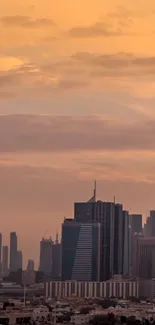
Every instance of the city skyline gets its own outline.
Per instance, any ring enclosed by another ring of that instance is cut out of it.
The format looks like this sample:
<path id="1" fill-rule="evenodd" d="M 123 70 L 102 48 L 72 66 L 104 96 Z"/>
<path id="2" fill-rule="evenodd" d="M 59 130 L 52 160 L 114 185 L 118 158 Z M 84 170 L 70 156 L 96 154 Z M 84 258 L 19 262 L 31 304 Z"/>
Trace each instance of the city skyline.
<path id="1" fill-rule="evenodd" d="M 155 58 L 154 35 L 155 4 L 153 0 L 143 1 L 111 0 L 104 2 L 100 0 L 85 0 L 82 4 L 77 0 L 51 2 L 47 0 L 42 1 L 26 0 L 1 0 L 0 21 L 0 34 L 3 41 L 0 46 L 0 200 L 1 230 L 4 234 L 4 245 L 8 241 L 9 233 L 15 230 L 19 236 L 19 247 L 24 253 L 24 266 L 28 259 L 35 259 L 35 265 L 39 264 L 39 243 L 45 231 L 54 238 L 57 228 L 60 234 L 60 226 L 64 216 L 73 217 L 73 202 L 86 200 L 91 194 L 92 180 L 97 179 L 97 197 L 105 201 L 112 201 L 115 195 L 117 202 L 123 202 L 124 208 L 132 214 L 139 213 L 146 219 L 149 210 L 154 209 L 155 171 L 155 112 L 154 108 L 155 100 L 154 91 L 155 87 L 154 70 Z"/>

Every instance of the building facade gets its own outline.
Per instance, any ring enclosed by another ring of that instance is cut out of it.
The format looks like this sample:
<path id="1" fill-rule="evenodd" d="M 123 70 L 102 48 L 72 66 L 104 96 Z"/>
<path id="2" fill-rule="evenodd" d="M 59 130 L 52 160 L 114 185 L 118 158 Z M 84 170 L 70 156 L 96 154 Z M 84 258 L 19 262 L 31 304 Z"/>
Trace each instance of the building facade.
<path id="1" fill-rule="evenodd" d="M 27 265 L 27 271 L 33 272 L 34 270 L 34 264 L 35 266 L 34 260 L 29 259 Z"/>
<path id="2" fill-rule="evenodd" d="M 61 242 L 60 244 L 58 240 L 56 240 L 54 244 L 52 246 L 52 280 L 53 280 L 57 281 L 61 279 Z"/>
<path id="3" fill-rule="evenodd" d="M 144 237 L 139 235 L 139 236 L 135 234 L 133 237 L 132 249 L 133 253 L 132 264 L 132 275 L 139 278 L 144 279 L 151 279 L 155 278 L 155 237 Z"/>
<path id="4" fill-rule="evenodd" d="M 2 251 L 2 272 L 3 276 L 6 276 L 8 273 L 8 246 L 3 246 Z"/>
<path id="5" fill-rule="evenodd" d="M 47 282 L 45 285 L 45 292 L 46 298 L 69 298 L 73 297 L 84 298 L 107 298 L 116 297 L 120 298 L 121 297 L 125 299 L 129 298 L 130 297 L 139 297 L 139 282 L 128 280 L 130 281 L 120 280 L 122 281 L 117 281 L 113 279 L 112 280 L 103 282 L 70 281 L 52 282 Z"/>
<path id="6" fill-rule="evenodd" d="M 16 232 L 11 232 L 10 235 L 10 265 L 9 269 L 10 267 L 10 272 L 12 272 L 17 271 L 18 267 L 17 260 L 17 237 Z"/>
<path id="7" fill-rule="evenodd" d="M 131 215 L 130 216 L 130 220 L 131 230 L 132 234 L 137 233 L 142 233 L 142 215 L 140 214 L 133 214 Z"/>
<path id="8" fill-rule="evenodd" d="M 23 256 L 21 251 L 17 251 L 17 270 L 22 270 L 23 266 Z"/>
<path id="9" fill-rule="evenodd" d="M 129 255 L 132 251 L 129 251 L 129 241 L 131 241 L 130 235 L 129 220 L 128 214 L 123 212 L 123 208 L 121 204 L 116 204 L 115 202 L 111 202 L 95 201 L 95 194 L 88 202 L 74 203 L 74 217 L 76 221 L 80 221 L 82 223 L 91 222 L 100 223 L 101 225 L 101 237 L 100 244 L 101 242 L 100 253 L 100 280 L 105 281 L 111 278 L 115 274 L 124 274 L 129 275 L 129 269 L 130 269 L 128 264 L 130 259 Z M 127 256 L 124 254 L 128 254 Z"/>
<path id="10" fill-rule="evenodd" d="M 100 224 L 94 223 L 84 223 L 78 222 L 73 219 L 65 219 L 62 225 L 62 276 L 61 274 L 62 281 L 70 280 L 89 281 L 93 280 L 96 281 L 100 279 L 100 234 L 101 230 Z"/>
<path id="11" fill-rule="evenodd" d="M 52 248 L 53 242 L 51 238 L 47 239 L 43 238 L 40 243 L 40 260 L 39 271 L 44 273 L 45 276 L 51 276 L 52 270 Z"/>

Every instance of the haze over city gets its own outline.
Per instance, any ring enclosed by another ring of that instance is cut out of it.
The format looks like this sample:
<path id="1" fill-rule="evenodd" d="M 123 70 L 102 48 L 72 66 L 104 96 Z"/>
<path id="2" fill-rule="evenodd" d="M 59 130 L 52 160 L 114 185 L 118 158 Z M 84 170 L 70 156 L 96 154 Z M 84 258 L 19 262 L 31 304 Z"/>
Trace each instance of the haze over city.
<path id="1" fill-rule="evenodd" d="M 97 198 L 110 201 L 116 196 L 116 201 L 121 202 L 130 213 L 142 213 L 144 221 L 149 210 L 155 208 L 154 192 L 155 188 L 155 96 L 155 47 L 154 43 L 155 33 L 155 4 L 153 0 L 144 1 L 110 0 L 105 2 L 101 0 L 69 1 L 58 0 L 53 2 L 47 0 L 41 1 L 26 0 L 20 1 L 1 0 L 0 9 L 0 34 L 2 40 L 0 46 L 0 184 L 0 198 L 1 232 L 3 232 L 4 244 L 8 242 L 9 231 L 17 231 L 20 249 L 24 252 L 24 261 L 32 257 L 38 264 L 39 248 L 39 241 L 46 231 L 48 236 L 55 238 L 56 230 L 61 231 L 61 226 L 64 216 L 73 218 L 73 201 L 87 201 L 92 193 L 94 180 L 97 179 Z"/>

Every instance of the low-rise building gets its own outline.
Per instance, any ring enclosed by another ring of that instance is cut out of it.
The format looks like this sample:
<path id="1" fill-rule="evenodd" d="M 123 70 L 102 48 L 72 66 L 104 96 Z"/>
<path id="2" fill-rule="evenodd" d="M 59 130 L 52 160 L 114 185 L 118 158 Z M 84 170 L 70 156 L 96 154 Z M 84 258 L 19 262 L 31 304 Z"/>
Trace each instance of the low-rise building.
<path id="1" fill-rule="evenodd" d="M 93 282 L 71 281 L 60 281 L 47 282 L 45 285 L 45 292 L 46 298 L 54 298 L 58 297 L 63 298 L 75 297 L 80 298 L 101 298 L 122 297 L 125 299 L 131 297 L 138 297 L 139 295 L 139 283 L 133 280 L 126 280 L 122 279 L 120 280 L 114 279 L 109 280 L 111 281 L 99 282 Z"/>

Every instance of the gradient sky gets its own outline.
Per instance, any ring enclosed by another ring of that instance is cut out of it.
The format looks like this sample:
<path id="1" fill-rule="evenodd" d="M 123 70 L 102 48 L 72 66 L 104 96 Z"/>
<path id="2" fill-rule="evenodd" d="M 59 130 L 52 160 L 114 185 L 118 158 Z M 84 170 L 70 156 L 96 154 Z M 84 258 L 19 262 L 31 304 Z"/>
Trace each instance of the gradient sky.
<path id="1" fill-rule="evenodd" d="M 4 234 L 4 242 L 7 242 L 9 232 L 16 230 L 19 235 L 19 244 L 24 253 L 24 261 L 33 257 L 38 264 L 39 240 L 48 229 L 47 236 L 55 236 L 56 229 L 60 230 L 60 226 L 64 216 L 73 217 L 73 201 L 87 200 L 92 195 L 93 179 L 97 179 L 97 195 L 99 199 L 112 200 L 115 194 L 117 201 L 124 203 L 124 208 L 136 213 L 143 213 L 144 220 L 150 209 L 155 208 L 155 45 L 155 0 L 144 1 L 140 0 L 86 0 L 82 1 L 76 0 L 38 1 L 28 0 L 0 0 L 0 170 L 0 200 L 1 230 Z"/>

